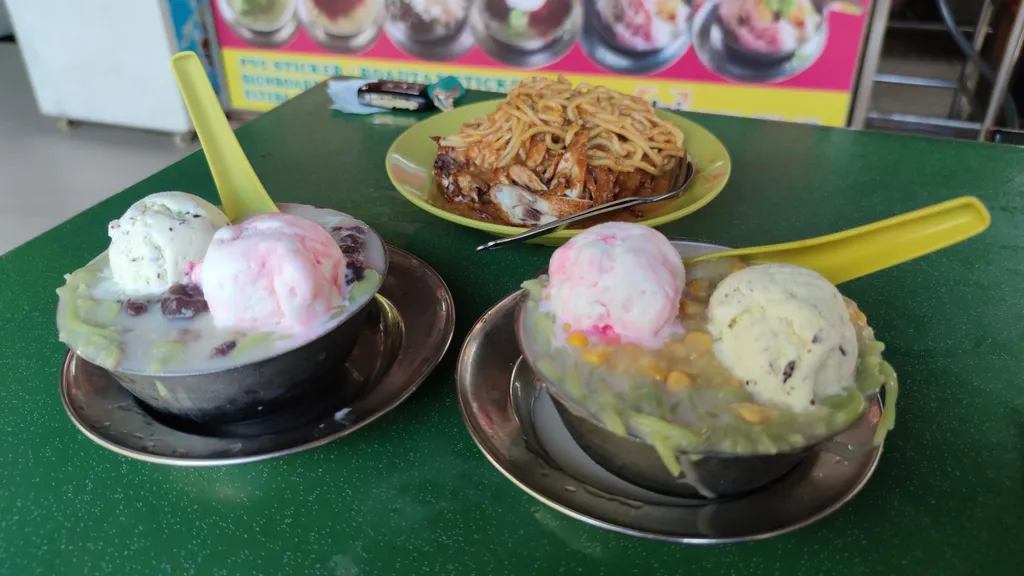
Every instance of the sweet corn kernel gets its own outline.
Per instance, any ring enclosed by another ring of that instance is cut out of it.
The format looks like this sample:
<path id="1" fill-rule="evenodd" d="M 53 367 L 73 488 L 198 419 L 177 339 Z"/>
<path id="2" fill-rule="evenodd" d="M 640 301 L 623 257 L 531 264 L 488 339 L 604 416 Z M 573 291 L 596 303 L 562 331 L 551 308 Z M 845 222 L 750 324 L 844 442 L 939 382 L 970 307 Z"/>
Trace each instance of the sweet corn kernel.
<path id="1" fill-rule="evenodd" d="M 706 307 L 701 303 L 689 300 L 684 300 L 680 306 L 680 315 L 689 316 L 699 314 L 705 311 Z"/>
<path id="2" fill-rule="evenodd" d="M 644 369 L 645 374 L 659 381 L 665 381 L 667 375 L 665 370 L 660 367 L 653 367 Z"/>
<path id="3" fill-rule="evenodd" d="M 706 295 L 709 287 L 709 281 L 706 279 L 695 279 L 686 283 L 686 294 L 688 295 L 700 297 Z"/>
<path id="4" fill-rule="evenodd" d="M 692 385 L 692 378 L 684 372 L 678 371 L 671 371 L 666 378 L 666 383 L 667 387 L 670 391 L 677 392 L 684 390 Z"/>
<path id="5" fill-rule="evenodd" d="M 597 365 L 602 365 L 607 361 L 609 353 L 608 350 L 601 348 L 593 348 L 587 350 L 582 353 L 583 358 L 590 363 Z"/>
<path id="6" fill-rule="evenodd" d="M 656 380 L 665 380 L 666 373 L 666 369 L 662 367 L 662 363 L 658 362 L 654 356 L 649 354 L 642 354 L 637 357 L 636 362 L 640 367 L 640 372 L 647 375 Z"/>
<path id="7" fill-rule="evenodd" d="M 578 348 L 584 348 L 588 346 L 589 342 L 586 336 L 579 332 L 574 332 L 567 337 L 567 343 L 571 346 Z"/>
<path id="8" fill-rule="evenodd" d="M 670 354 L 675 358 L 691 358 L 691 349 L 686 345 L 684 341 L 673 339 L 665 344 L 664 350 Z"/>
<path id="9" fill-rule="evenodd" d="M 649 354 L 643 354 L 638 359 L 638 363 L 640 366 L 643 373 L 660 381 L 664 380 L 666 376 L 666 371 L 654 356 Z"/>
<path id="10" fill-rule="evenodd" d="M 562 327 L 563 331 L 566 333 L 572 332 L 571 331 L 571 325 L 568 323 L 564 323 Z"/>
<path id="11" fill-rule="evenodd" d="M 692 331 L 687 333 L 684 339 L 684 344 L 694 352 L 697 353 L 702 353 L 708 351 L 713 347 L 714 343 L 713 337 L 706 332 Z"/>
<path id="12" fill-rule="evenodd" d="M 852 322 L 856 324 L 866 324 L 867 320 L 865 315 L 854 302 L 847 300 L 846 305 Z"/>
<path id="13" fill-rule="evenodd" d="M 734 404 L 731 406 L 743 420 L 750 424 L 757 425 L 761 424 L 768 420 L 772 413 L 771 409 L 757 404 L 743 402 Z"/>
<path id="14" fill-rule="evenodd" d="M 728 388 L 741 388 L 744 386 L 743 382 L 739 379 L 735 377 L 731 376 L 721 383 L 721 386 Z"/>

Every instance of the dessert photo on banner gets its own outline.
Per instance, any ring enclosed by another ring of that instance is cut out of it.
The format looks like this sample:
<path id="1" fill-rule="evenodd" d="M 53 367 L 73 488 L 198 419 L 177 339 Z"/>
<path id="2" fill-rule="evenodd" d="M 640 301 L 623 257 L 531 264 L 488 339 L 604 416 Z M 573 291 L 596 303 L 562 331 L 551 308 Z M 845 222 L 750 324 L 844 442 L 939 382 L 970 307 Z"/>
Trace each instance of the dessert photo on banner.
<path id="1" fill-rule="evenodd" d="M 386 17 L 385 32 L 390 40 L 403 51 L 414 57 L 427 60 L 453 60 L 468 52 L 473 46 L 472 34 L 467 24 L 473 2 L 469 0 L 386 0 L 387 13 Z"/>
<path id="2" fill-rule="evenodd" d="M 590 58 L 603 68 L 625 74 L 642 74 L 663 69 L 680 60 L 690 45 L 690 24 L 693 11 L 689 0 L 586 0 L 584 29 L 581 38 L 581 45 Z"/>
<path id="3" fill-rule="evenodd" d="M 251 45 L 271 48 L 281 46 L 294 38 L 298 29 L 297 8 L 298 0 L 216 0 L 218 8 L 222 16 L 234 32 Z"/>
<path id="4" fill-rule="evenodd" d="M 298 12 L 304 28 L 315 41 L 327 50 L 345 53 L 359 52 L 369 47 L 378 37 L 383 27 L 385 13 L 383 0 L 298 0 Z"/>
<path id="5" fill-rule="evenodd" d="M 825 48 L 828 39 L 827 12 L 832 11 L 855 15 L 862 13 L 864 7 L 855 0 L 712 0 L 701 5 L 694 18 L 693 27 L 693 43 L 696 54 L 708 69 L 724 77 L 742 82 L 761 83 L 778 82 L 792 77 L 804 71 L 816 62 Z"/>
<path id="6" fill-rule="evenodd" d="M 575 0 L 480 0 L 475 4 L 472 24 L 475 40 L 484 52 L 502 64 L 523 68 L 538 68 L 550 64 L 565 55 L 572 47 L 581 28 L 582 14 L 579 3 Z"/>

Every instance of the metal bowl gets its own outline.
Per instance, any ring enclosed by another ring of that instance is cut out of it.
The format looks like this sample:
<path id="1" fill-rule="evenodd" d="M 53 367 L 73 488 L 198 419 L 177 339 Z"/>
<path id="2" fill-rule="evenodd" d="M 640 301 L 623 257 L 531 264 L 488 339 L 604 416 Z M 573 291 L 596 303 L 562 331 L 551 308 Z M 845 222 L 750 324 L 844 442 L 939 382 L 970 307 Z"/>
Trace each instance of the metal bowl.
<path id="1" fill-rule="evenodd" d="M 704 491 L 695 487 L 694 483 L 672 476 L 652 446 L 644 441 L 630 436 L 621 436 L 572 408 L 572 404 L 534 368 L 539 379 L 544 382 L 558 412 L 574 440 L 591 459 L 613 474 L 635 485 L 657 493 L 688 498 L 730 498 L 758 490 L 781 478 L 812 452 L 812 446 L 795 452 L 761 456 L 700 455 L 692 464 L 693 468 L 686 476 L 693 474 Z M 681 452 L 677 455 L 682 458 L 698 456 Z"/>
<path id="2" fill-rule="evenodd" d="M 653 446 L 642 439 L 618 434 L 593 417 L 590 411 L 563 393 L 556 383 L 550 382 L 544 375 L 530 351 L 525 331 L 527 295 L 522 291 L 518 307 L 515 330 L 521 352 L 540 382 L 545 386 L 572 437 L 588 456 L 605 469 L 630 483 L 657 493 L 688 498 L 723 499 L 735 497 L 760 489 L 783 477 L 811 453 L 828 448 L 846 429 L 838 431 L 830 437 L 793 451 L 766 455 L 743 455 L 678 451 L 677 456 L 681 462 L 689 462 L 689 470 L 679 477 L 672 476 Z M 697 242 L 673 240 L 673 244 L 684 257 L 719 251 L 726 247 Z M 849 427 L 856 425 L 857 418 Z"/>
<path id="3" fill-rule="evenodd" d="M 337 390 L 338 386 L 349 386 L 332 377 L 341 371 L 357 342 L 375 298 L 371 294 L 361 306 L 349 312 L 348 317 L 322 335 L 300 346 L 257 361 L 226 368 L 190 373 L 150 373 L 113 369 L 108 370 L 119 383 L 148 408 L 179 418 L 207 424 L 225 424 L 257 419 L 281 410 L 298 407 L 328 392 L 334 397 L 347 395 L 347 390 Z M 367 226 L 366 254 L 380 274 L 382 284 L 387 273 L 388 257 L 383 241 L 378 234 Z"/>
<path id="4" fill-rule="evenodd" d="M 340 324 L 323 335 L 299 347 L 253 363 L 211 372 L 179 374 L 147 374 L 113 369 L 108 372 L 135 397 L 152 409 L 180 418 L 208 424 L 226 424 L 259 418 L 329 391 L 334 395 L 346 392 L 327 389 L 339 385 L 339 379 L 327 377 L 339 373 L 353 350 L 365 323 L 372 297 Z"/>

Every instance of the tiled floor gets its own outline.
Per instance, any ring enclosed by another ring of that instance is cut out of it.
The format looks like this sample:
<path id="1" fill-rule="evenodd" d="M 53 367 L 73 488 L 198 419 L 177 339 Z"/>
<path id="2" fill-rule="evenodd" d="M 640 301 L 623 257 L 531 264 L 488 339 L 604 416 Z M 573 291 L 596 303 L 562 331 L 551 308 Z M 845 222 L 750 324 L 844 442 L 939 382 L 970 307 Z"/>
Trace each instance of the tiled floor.
<path id="1" fill-rule="evenodd" d="M 11 43 L 0 43 L 0 255 L 88 207 L 114 194 L 182 157 L 193 149 L 175 148 L 171 136 L 111 127 L 84 125 L 68 133 L 61 132 L 54 119 L 42 117 L 37 110 L 17 46 Z"/>

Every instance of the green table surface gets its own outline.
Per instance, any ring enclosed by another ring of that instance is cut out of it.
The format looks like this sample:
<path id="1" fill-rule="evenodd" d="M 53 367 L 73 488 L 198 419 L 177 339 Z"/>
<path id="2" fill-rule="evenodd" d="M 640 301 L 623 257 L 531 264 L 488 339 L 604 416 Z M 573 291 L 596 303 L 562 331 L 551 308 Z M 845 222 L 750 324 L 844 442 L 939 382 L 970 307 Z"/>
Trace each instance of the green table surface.
<path id="1" fill-rule="evenodd" d="M 65 351 L 54 330 L 55 293 L 63 274 L 82 265 L 107 246 L 106 226 L 133 202 L 154 191 L 183 190 L 214 200 L 216 191 L 202 153 L 192 155 L 0 257 L 0 305 L 3 334 L 0 374 L 0 574 L 260 575 L 497 574 L 1010 574 L 1024 566 L 1024 386 L 1024 152 L 1016 148 L 700 115 L 691 116 L 723 140 L 733 158 L 733 174 L 724 192 L 705 209 L 663 228 L 664 233 L 741 245 L 775 243 L 838 231 L 965 194 L 978 195 L 992 211 L 992 226 L 982 237 L 842 286 L 869 316 L 902 380 L 898 423 L 875 475 L 861 494 L 834 515 L 792 534 L 754 543 L 701 547 L 647 541 L 602 530 L 564 517 L 516 488 L 488 463 L 464 428 L 458 409 L 453 375 L 460 342 L 482 312 L 544 264 L 552 249 L 525 245 L 478 255 L 472 248 L 490 237 L 435 218 L 404 200 L 391 186 L 383 168 L 386 150 L 403 129 L 375 117 L 332 113 L 323 87 L 317 87 L 236 131 L 254 167 L 275 199 L 335 208 L 355 215 L 375 227 L 389 243 L 417 254 L 447 279 L 457 306 L 457 333 L 445 360 L 412 398 L 365 430 L 307 453 L 250 465 L 209 469 L 185 469 L 136 462 L 95 445 L 72 425 L 58 400 L 58 373 Z"/>

